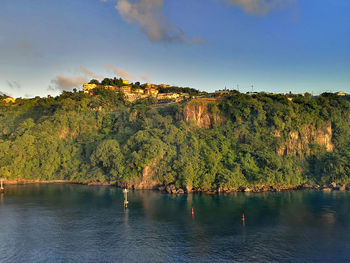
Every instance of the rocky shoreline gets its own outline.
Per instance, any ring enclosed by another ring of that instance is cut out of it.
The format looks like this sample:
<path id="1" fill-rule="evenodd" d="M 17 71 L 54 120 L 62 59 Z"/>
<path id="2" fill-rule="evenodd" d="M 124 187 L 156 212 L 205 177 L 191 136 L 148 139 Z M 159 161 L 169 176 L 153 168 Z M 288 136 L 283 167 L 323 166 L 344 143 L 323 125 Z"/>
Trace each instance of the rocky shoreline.
<path id="1" fill-rule="evenodd" d="M 38 184 L 77 184 L 91 186 L 115 186 L 121 188 L 127 188 L 133 190 L 150 190 L 157 191 L 162 193 L 171 194 L 176 194 L 178 195 L 192 193 L 217 194 L 245 192 L 246 193 L 280 192 L 284 191 L 297 190 L 314 190 L 326 192 L 339 191 L 350 191 L 350 185 L 344 184 L 338 184 L 334 182 L 328 185 L 306 184 L 295 186 L 268 186 L 262 185 L 247 187 L 240 187 L 237 189 L 222 188 L 213 190 L 201 189 L 189 189 L 177 188 L 175 184 L 163 185 L 159 184 L 148 187 L 139 187 L 134 185 L 130 185 L 126 183 L 112 183 L 88 182 L 84 182 L 61 180 L 50 180 L 46 181 L 38 180 L 32 180 L 18 179 L 16 180 L 4 180 L 4 185 L 15 185 Z"/>
<path id="2" fill-rule="evenodd" d="M 163 193 L 174 194 L 197 193 L 215 194 L 228 193 L 235 193 L 239 192 L 252 193 L 274 192 L 278 192 L 294 190 L 314 190 L 326 192 L 339 191 L 350 191 L 350 185 L 342 184 L 338 184 L 334 182 L 328 185 L 306 184 L 295 186 L 289 186 L 291 187 L 283 186 L 263 186 L 241 187 L 237 189 L 219 189 L 213 190 L 191 189 L 193 190 L 178 188 L 173 184 L 165 186 L 161 185 L 154 189 Z"/>

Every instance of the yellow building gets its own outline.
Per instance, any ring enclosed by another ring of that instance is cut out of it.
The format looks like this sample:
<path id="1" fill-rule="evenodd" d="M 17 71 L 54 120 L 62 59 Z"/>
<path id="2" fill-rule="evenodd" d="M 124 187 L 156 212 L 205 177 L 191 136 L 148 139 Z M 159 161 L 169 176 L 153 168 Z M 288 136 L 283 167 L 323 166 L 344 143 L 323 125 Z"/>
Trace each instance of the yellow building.
<path id="1" fill-rule="evenodd" d="M 123 86 L 120 88 L 120 92 L 121 91 L 124 93 L 131 93 L 131 87 L 129 86 Z"/>
<path id="2" fill-rule="evenodd" d="M 144 94 L 144 90 L 140 89 L 136 89 L 132 91 L 134 92 L 132 93 L 140 94 Z"/>
<path id="3" fill-rule="evenodd" d="M 157 89 L 148 87 L 145 89 L 145 94 L 152 97 L 157 97 L 159 91 Z"/>
<path id="4" fill-rule="evenodd" d="M 105 89 L 114 91 L 118 91 L 120 89 L 118 87 L 109 85 L 104 86 Z"/>
<path id="5" fill-rule="evenodd" d="M 337 95 L 339 96 L 343 96 L 347 95 L 347 94 L 341 91 L 336 93 L 338 94 Z"/>
<path id="6" fill-rule="evenodd" d="M 129 85 L 129 82 L 127 80 L 123 80 L 122 79 L 123 85 Z"/>
<path id="7" fill-rule="evenodd" d="M 84 93 L 88 93 L 92 90 L 96 88 L 98 86 L 95 84 L 85 84 L 84 83 L 83 88 Z"/>
<path id="8" fill-rule="evenodd" d="M 168 99 L 170 100 L 174 100 L 180 97 L 181 96 L 177 93 L 159 93 L 157 97 L 158 100 L 164 100 Z"/>
<path id="9" fill-rule="evenodd" d="M 14 103 L 15 103 L 15 99 L 11 97 L 8 97 L 3 100 L 7 103 L 11 103 L 9 102 Z"/>

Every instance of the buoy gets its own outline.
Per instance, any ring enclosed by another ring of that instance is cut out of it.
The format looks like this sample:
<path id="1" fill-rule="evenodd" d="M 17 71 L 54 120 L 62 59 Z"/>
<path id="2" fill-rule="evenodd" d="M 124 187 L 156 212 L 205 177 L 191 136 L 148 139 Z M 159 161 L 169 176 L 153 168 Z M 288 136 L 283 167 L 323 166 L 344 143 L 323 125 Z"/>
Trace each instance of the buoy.
<path id="1" fill-rule="evenodd" d="M 0 182 L 0 193 L 3 193 L 4 191 L 3 183 L 3 179 L 1 177 Z"/>
<path id="2" fill-rule="evenodd" d="M 243 212 L 242 217 L 242 221 L 245 221 L 245 216 Z"/>
<path id="3" fill-rule="evenodd" d="M 192 207 L 192 216 L 194 216 L 194 209 Z"/>
<path id="4" fill-rule="evenodd" d="M 245 226 L 245 216 L 243 212 L 242 217 L 242 224 L 244 228 Z"/>
<path id="5" fill-rule="evenodd" d="M 127 208 L 128 204 L 127 195 L 128 191 L 129 190 L 125 188 L 123 191 L 124 195 L 124 208 Z"/>

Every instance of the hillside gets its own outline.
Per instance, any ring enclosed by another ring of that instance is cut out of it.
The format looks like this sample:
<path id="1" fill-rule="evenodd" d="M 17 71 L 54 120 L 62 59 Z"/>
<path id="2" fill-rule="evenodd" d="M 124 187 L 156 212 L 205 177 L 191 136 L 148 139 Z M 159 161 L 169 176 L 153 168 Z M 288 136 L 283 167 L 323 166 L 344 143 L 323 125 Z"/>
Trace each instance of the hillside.
<path id="1" fill-rule="evenodd" d="M 306 184 L 350 184 L 350 104 L 348 97 L 326 94 L 316 97 L 295 95 L 245 94 L 234 92 L 214 98 L 200 98 L 162 105 L 151 99 L 140 99 L 133 103 L 125 100 L 121 93 L 97 88 L 92 95 L 81 92 L 66 92 L 55 98 L 18 99 L 10 105 L 2 101 L 0 105 L 0 175 L 7 179 L 44 180 L 63 180 L 86 183 L 105 183 L 144 189 L 168 187 L 168 192 L 199 191 L 228 191 L 252 188 L 259 189 L 276 189 L 291 188 Z"/>

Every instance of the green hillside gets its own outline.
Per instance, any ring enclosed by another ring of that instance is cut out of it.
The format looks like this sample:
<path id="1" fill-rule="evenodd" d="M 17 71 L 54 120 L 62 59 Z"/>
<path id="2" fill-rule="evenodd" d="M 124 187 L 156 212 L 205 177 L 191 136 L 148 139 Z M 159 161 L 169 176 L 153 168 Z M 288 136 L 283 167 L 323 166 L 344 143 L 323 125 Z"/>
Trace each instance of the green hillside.
<path id="1" fill-rule="evenodd" d="M 155 184 L 164 185 L 175 184 L 176 187 L 186 190 L 236 190 L 242 187 L 267 186 L 291 187 L 307 183 L 315 184 L 348 183 L 350 172 L 350 103 L 348 97 L 331 94 L 323 94 L 316 97 L 295 95 L 251 94 L 231 93 L 214 101 L 204 102 L 196 100 L 170 104 L 158 105 L 156 101 L 140 100 L 132 104 L 123 100 L 123 94 L 98 88 L 93 96 L 80 92 L 66 92 L 54 98 L 17 99 L 15 103 L 10 105 L 1 100 L 0 105 L 0 176 L 11 179 L 65 180 L 84 183 L 91 182 L 127 184 L 136 188 L 152 188 Z"/>

